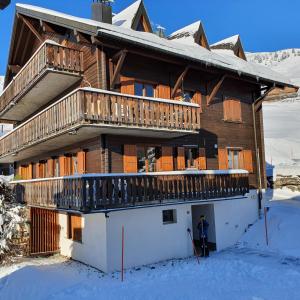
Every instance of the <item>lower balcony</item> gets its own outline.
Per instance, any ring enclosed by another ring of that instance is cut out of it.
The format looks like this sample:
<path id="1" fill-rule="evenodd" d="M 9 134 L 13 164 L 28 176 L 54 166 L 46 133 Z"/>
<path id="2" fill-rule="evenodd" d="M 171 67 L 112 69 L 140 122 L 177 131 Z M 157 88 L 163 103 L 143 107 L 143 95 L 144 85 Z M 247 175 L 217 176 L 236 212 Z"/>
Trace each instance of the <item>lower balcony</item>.
<path id="1" fill-rule="evenodd" d="M 164 138 L 178 137 L 189 134 L 198 134 L 200 126 L 200 107 L 196 104 L 177 101 L 126 95 L 107 91 L 89 88 L 82 88 L 74 91 L 19 126 L 0 139 L 0 163 L 10 163 L 39 155 L 54 150 L 104 134 L 115 134 L 119 135 Z"/>
<path id="2" fill-rule="evenodd" d="M 249 187 L 248 172 L 243 170 L 229 170 L 225 171 L 185 171 L 127 174 L 88 174 L 76 176 L 41 179 L 17 181 L 11 182 L 17 200 L 21 203 L 25 203 L 30 206 L 66 210 L 72 210 L 86 212 L 112 209 L 165 204 L 182 202 L 207 201 L 219 198 L 229 198 L 243 196 L 249 192 Z"/>

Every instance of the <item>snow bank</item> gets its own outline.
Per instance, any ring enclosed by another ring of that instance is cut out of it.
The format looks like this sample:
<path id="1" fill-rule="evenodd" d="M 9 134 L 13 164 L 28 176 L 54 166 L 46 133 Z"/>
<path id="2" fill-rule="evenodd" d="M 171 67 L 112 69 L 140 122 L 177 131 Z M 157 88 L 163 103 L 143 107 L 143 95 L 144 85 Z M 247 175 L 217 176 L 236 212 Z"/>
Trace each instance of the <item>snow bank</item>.
<path id="1" fill-rule="evenodd" d="M 269 240 L 269 244 L 267 247 L 265 236 L 264 218 L 263 218 L 253 225 L 240 241 L 239 247 L 244 248 L 251 248 L 263 251 L 274 252 L 280 255 L 290 256 L 300 258 L 300 241 L 299 237 L 300 219 L 300 193 L 292 192 L 286 188 L 281 190 L 268 190 L 266 197 L 266 206 L 270 207 L 267 216 Z"/>

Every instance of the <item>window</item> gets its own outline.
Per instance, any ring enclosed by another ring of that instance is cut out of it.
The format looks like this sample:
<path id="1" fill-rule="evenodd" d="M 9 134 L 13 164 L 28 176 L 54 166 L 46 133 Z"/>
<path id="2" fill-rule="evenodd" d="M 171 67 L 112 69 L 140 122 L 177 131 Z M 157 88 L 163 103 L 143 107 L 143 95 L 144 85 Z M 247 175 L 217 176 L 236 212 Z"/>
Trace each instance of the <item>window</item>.
<path id="1" fill-rule="evenodd" d="M 60 171 L 59 158 L 54 158 L 54 177 L 59 177 L 60 175 Z"/>
<path id="2" fill-rule="evenodd" d="M 143 83 L 139 82 L 135 82 L 134 85 L 134 91 L 135 95 L 140 96 L 150 97 L 154 97 L 155 95 L 154 90 L 155 92 L 155 86 L 151 84 Z"/>
<path id="3" fill-rule="evenodd" d="M 185 91 L 182 93 L 182 97 L 184 102 L 188 102 L 191 103 L 193 99 L 195 92 L 189 91 Z"/>
<path id="4" fill-rule="evenodd" d="M 176 209 L 172 209 L 168 210 L 163 210 L 162 212 L 163 224 L 168 224 L 177 223 L 177 218 Z"/>
<path id="5" fill-rule="evenodd" d="M 137 147 L 137 168 L 139 173 L 146 172 L 153 172 L 157 171 L 157 159 L 160 152 L 160 151 L 159 147 L 148 147 L 141 146 Z"/>
<path id="6" fill-rule="evenodd" d="M 236 99 L 224 99 L 223 104 L 224 116 L 224 120 L 229 121 L 241 122 L 242 121 L 241 110 L 241 104 L 240 100 Z"/>
<path id="7" fill-rule="evenodd" d="M 76 154 L 73 154 L 72 157 L 72 175 L 77 174 L 78 174 L 78 159 Z"/>
<path id="8" fill-rule="evenodd" d="M 198 148 L 194 147 L 188 147 L 190 148 L 185 148 L 185 166 L 188 168 L 197 168 L 197 161 L 199 154 L 198 152 Z"/>
<path id="9" fill-rule="evenodd" d="M 243 168 L 243 163 L 242 150 L 240 149 L 228 149 L 228 168 L 231 169 L 236 169 Z"/>
<path id="10" fill-rule="evenodd" d="M 81 215 L 72 214 L 68 214 L 68 238 L 74 240 L 72 241 L 82 242 L 82 219 Z"/>

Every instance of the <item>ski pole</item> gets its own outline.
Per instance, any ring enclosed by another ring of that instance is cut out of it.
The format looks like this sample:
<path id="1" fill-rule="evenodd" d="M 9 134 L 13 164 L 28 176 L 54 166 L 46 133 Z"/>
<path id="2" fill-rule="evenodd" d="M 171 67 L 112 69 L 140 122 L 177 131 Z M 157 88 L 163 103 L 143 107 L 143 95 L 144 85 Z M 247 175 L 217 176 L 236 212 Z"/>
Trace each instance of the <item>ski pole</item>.
<path id="1" fill-rule="evenodd" d="M 267 207 L 264 207 L 264 213 L 265 229 L 265 233 L 266 241 L 267 247 L 269 243 L 268 232 L 267 217 Z"/>
<path id="2" fill-rule="evenodd" d="M 198 264 L 200 264 L 199 257 L 195 246 L 194 241 L 192 237 L 190 228 L 187 229 L 187 230 L 189 234 L 193 247 L 194 252 L 197 259 Z"/>

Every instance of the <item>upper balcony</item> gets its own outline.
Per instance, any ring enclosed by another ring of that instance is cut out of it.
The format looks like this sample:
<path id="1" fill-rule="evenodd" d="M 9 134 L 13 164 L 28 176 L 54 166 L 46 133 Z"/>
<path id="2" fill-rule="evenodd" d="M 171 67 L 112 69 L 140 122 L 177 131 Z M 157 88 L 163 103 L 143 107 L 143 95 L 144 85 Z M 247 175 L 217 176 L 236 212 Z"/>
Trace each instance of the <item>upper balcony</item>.
<path id="1" fill-rule="evenodd" d="M 39 48 L 8 85 L 4 90 L 0 96 L 0 119 L 16 121 L 21 121 L 32 114 L 80 80 L 83 69 L 83 65 L 82 52 L 62 46 L 52 41 L 45 41 Z"/>
<path id="2" fill-rule="evenodd" d="M 197 134 L 200 127 L 200 105 L 180 101 L 134 96 L 90 88 L 80 88 L 54 103 L 7 134 L 0 139 L 0 163 L 18 161 L 60 148 L 104 134 L 109 134 L 163 138 L 171 138 L 191 134 Z"/>

